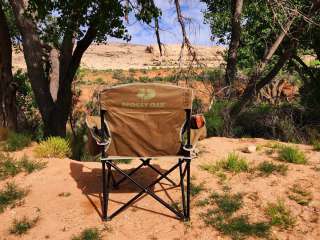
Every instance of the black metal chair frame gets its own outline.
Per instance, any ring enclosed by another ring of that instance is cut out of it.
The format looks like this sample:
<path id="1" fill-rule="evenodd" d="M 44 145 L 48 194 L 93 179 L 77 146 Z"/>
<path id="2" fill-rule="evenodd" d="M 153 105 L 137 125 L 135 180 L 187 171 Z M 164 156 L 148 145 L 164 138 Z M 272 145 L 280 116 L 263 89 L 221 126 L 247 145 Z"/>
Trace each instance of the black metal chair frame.
<path id="1" fill-rule="evenodd" d="M 150 164 L 151 157 L 139 159 L 143 162 L 136 168 L 128 173 L 125 172 L 118 167 L 113 161 L 114 159 L 108 157 L 105 151 L 105 145 L 101 144 L 102 181 L 102 191 L 103 195 L 102 210 L 102 214 L 103 220 L 110 220 L 117 215 L 144 194 L 148 194 L 176 215 L 178 219 L 185 221 L 190 221 L 190 170 L 191 156 L 190 151 L 192 147 L 190 140 L 191 116 L 191 109 L 186 109 L 185 112 L 186 113 L 185 130 L 187 134 L 186 145 L 183 146 L 183 156 L 177 156 L 178 163 L 171 167 L 170 169 L 163 173 Z M 128 180 L 138 187 L 141 191 L 134 196 L 126 203 L 109 215 L 108 214 L 108 206 L 111 180 L 114 188 L 118 187 L 124 180 Z M 175 186 L 180 186 L 181 192 L 182 211 L 173 207 L 158 196 L 150 189 L 152 187 L 163 179 L 167 180 Z M 146 166 L 158 173 L 160 176 L 155 180 L 145 187 L 132 178 L 133 174 L 144 166 Z M 102 134 L 102 143 L 106 142 L 106 138 L 110 137 L 107 128 L 105 124 L 104 117 L 107 111 L 105 109 L 100 111 Z M 167 176 L 177 168 L 179 168 L 180 179 L 178 185 Z M 112 168 L 122 175 L 123 177 L 117 181 L 115 179 L 112 173 Z M 186 190 L 185 187 L 185 177 L 186 179 Z"/>

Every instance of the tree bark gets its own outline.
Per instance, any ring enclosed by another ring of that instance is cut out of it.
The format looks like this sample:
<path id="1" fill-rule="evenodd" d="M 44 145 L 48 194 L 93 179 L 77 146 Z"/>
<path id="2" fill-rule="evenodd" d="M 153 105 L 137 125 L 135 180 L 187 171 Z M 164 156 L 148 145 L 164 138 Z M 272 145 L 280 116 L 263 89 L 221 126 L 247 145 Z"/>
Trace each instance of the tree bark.
<path id="1" fill-rule="evenodd" d="M 245 106 L 250 102 L 257 92 L 258 92 L 276 76 L 284 64 L 291 58 L 293 53 L 288 53 L 288 51 L 293 48 L 290 47 L 283 53 L 279 60 L 272 69 L 266 76 L 261 79 L 262 74 L 266 66 L 269 62 L 283 41 L 293 22 L 292 18 L 281 32 L 266 52 L 266 53 L 262 59 L 255 68 L 254 72 L 250 78 L 247 86 L 243 94 L 240 99 L 230 110 L 230 115 L 231 119 L 235 119 Z M 290 43 L 295 45 L 296 39 Z M 301 29 L 301 23 L 297 30 L 300 31 Z M 257 82 L 259 80 L 261 81 Z"/>
<path id="2" fill-rule="evenodd" d="M 16 96 L 16 85 L 13 81 L 12 66 L 12 45 L 11 38 L 6 17 L 3 10 L 0 4 L 0 65 L 0 101 L 1 125 L 10 129 L 11 130 L 17 130 L 17 119 Z"/>
<path id="3" fill-rule="evenodd" d="M 160 39 L 159 26 L 159 22 L 157 17 L 154 18 L 155 24 L 155 30 L 157 41 L 158 46 L 160 54 L 160 56 L 163 56 L 162 49 L 162 44 Z"/>
<path id="4" fill-rule="evenodd" d="M 232 4 L 232 21 L 231 26 L 232 24 L 231 39 L 228 51 L 228 57 L 226 70 L 225 79 L 226 85 L 229 85 L 234 82 L 237 72 L 237 58 L 241 32 L 241 16 L 243 5 L 243 0 L 231 0 Z"/>
<path id="5" fill-rule="evenodd" d="M 73 52 L 74 41 L 73 32 L 67 31 L 64 36 L 61 48 L 58 54 L 50 54 L 49 48 L 42 43 L 37 32 L 36 23 L 30 18 L 25 15 L 26 6 L 23 0 L 10 0 L 10 4 L 13 10 L 19 30 L 22 36 L 22 40 L 24 52 L 24 56 L 26 61 L 28 73 L 33 91 L 44 123 L 44 132 L 45 136 L 60 136 L 64 137 L 66 134 L 66 125 L 71 107 L 72 101 L 72 90 L 71 86 L 73 79 L 80 64 L 82 56 L 95 38 L 97 31 L 94 25 L 89 27 L 84 37 L 77 43 L 76 47 Z M 52 80 L 47 70 L 51 73 Z M 57 78 L 59 82 L 57 85 Z"/>
<path id="6" fill-rule="evenodd" d="M 292 46 L 285 50 L 277 62 L 274 66 L 268 73 L 268 74 L 260 79 L 261 80 L 256 83 L 257 82 L 251 82 L 247 87 L 238 102 L 231 108 L 230 113 L 231 119 L 235 119 L 242 110 L 252 99 L 256 92 L 258 92 L 266 85 L 272 81 L 274 77 L 278 74 L 281 69 L 286 63 L 290 58 L 292 58 L 296 44 L 292 44 Z"/>

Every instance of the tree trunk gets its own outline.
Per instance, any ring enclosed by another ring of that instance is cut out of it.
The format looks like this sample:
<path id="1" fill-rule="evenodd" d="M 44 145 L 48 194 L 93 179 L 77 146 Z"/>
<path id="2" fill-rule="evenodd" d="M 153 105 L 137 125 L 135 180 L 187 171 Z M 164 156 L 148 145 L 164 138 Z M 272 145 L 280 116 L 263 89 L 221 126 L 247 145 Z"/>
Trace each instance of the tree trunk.
<path id="1" fill-rule="evenodd" d="M 72 100 L 72 82 L 79 66 L 84 53 L 96 37 L 97 31 L 94 24 L 91 24 L 83 38 L 77 42 L 74 50 L 74 35 L 72 31 L 67 30 L 64 34 L 62 45 L 59 52 L 49 46 L 43 45 L 37 32 L 36 23 L 25 14 L 26 6 L 24 0 L 10 0 L 10 4 L 13 10 L 16 20 L 18 28 L 22 36 L 22 40 L 24 52 L 24 56 L 26 61 L 28 73 L 33 91 L 43 120 L 45 136 L 60 136 L 64 137 L 66 134 L 66 125 L 71 108 Z"/>
<path id="2" fill-rule="evenodd" d="M 281 69 L 290 58 L 292 58 L 296 44 L 293 44 L 290 48 L 286 49 L 272 69 L 270 70 L 268 74 L 260 79 L 260 81 L 256 82 L 251 82 L 247 87 L 238 102 L 231 108 L 230 113 L 231 119 L 235 119 L 242 110 L 251 100 L 255 94 L 256 93 L 260 91 L 263 87 L 272 81 L 274 77 L 278 74 Z"/>
<path id="3" fill-rule="evenodd" d="M 226 85 L 229 85 L 233 83 L 236 77 L 237 71 L 237 58 L 239 45 L 240 41 L 241 27 L 241 16 L 243 4 L 243 0 L 231 0 L 232 2 L 232 26 L 231 39 L 228 51 L 228 57 L 226 70 L 225 79 Z"/>
<path id="4" fill-rule="evenodd" d="M 8 128 L 12 130 L 17 130 L 17 120 L 16 97 L 16 85 L 13 81 L 12 68 L 12 44 L 8 26 L 6 18 L 1 5 L 0 6 L 0 40 L 1 38 L 0 45 L 0 101 L 1 125 Z"/>

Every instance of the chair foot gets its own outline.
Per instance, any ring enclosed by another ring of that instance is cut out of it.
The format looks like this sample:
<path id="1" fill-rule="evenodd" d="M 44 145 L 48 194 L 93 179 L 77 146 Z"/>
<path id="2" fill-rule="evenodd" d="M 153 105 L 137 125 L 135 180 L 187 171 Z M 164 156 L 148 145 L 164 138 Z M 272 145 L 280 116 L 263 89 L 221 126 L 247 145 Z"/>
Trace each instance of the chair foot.
<path id="1" fill-rule="evenodd" d="M 105 221 L 111 221 L 112 218 L 108 217 L 103 217 L 102 220 Z"/>
<path id="2" fill-rule="evenodd" d="M 185 217 L 184 219 L 183 217 L 183 222 L 190 222 L 190 218 Z"/>

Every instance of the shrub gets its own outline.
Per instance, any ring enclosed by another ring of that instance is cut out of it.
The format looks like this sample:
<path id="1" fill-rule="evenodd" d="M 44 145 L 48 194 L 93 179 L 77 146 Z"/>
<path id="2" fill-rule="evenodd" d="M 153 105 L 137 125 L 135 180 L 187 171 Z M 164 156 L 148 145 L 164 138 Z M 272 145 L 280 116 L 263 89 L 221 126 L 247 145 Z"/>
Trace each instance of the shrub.
<path id="1" fill-rule="evenodd" d="M 79 236 L 76 236 L 72 237 L 72 240 L 100 240 L 102 239 L 100 234 L 97 228 L 90 228 L 83 230 Z"/>
<path id="2" fill-rule="evenodd" d="M 20 172 L 21 172 L 21 169 L 14 160 L 14 159 L 7 154 L 0 153 L 0 180 L 5 178 L 9 176 L 14 176 Z"/>
<path id="3" fill-rule="evenodd" d="M 289 199 L 296 201 L 299 204 L 304 206 L 309 204 L 309 203 L 312 199 L 312 193 L 304 189 L 298 184 L 295 184 L 290 188 Z"/>
<path id="4" fill-rule="evenodd" d="M 320 151 L 320 140 L 316 140 L 318 141 L 314 141 L 312 142 L 313 148 L 315 151 Z"/>
<path id="5" fill-rule="evenodd" d="M 27 72 L 23 72 L 20 68 L 14 75 L 14 81 L 17 86 L 17 108 L 19 109 L 18 114 L 18 118 L 19 128 L 22 129 L 29 131 L 27 132 L 32 132 L 32 136 L 34 140 L 41 140 L 43 137 L 43 125 L 41 120 L 41 116 L 33 93 L 30 81 L 28 78 Z"/>
<path id="6" fill-rule="evenodd" d="M 49 137 L 47 140 L 40 142 L 38 146 L 34 149 L 35 155 L 38 157 L 51 158 L 49 157 L 62 158 L 67 157 L 71 155 L 71 149 L 69 141 L 63 138 L 59 137 Z"/>
<path id="7" fill-rule="evenodd" d="M 226 192 L 222 194 L 215 193 L 211 194 L 208 199 L 203 200 L 197 204 L 200 206 L 204 206 L 208 205 L 211 206 L 214 204 L 218 207 L 214 209 L 210 208 L 205 213 L 201 215 L 206 225 L 212 226 L 223 233 L 223 234 L 231 236 L 232 239 L 244 239 L 249 236 L 267 237 L 269 233 L 271 227 L 268 222 L 262 222 L 250 223 L 247 215 L 242 215 L 234 217 L 233 218 L 233 214 L 237 212 L 242 207 L 243 203 L 241 194 L 231 194 Z"/>
<path id="8" fill-rule="evenodd" d="M 276 203 L 268 203 L 266 210 L 266 214 L 270 217 L 271 223 L 273 225 L 279 226 L 286 229 L 293 227 L 295 223 L 295 219 L 292 215 L 290 210 L 286 208 L 283 201 L 278 200 Z"/>
<path id="9" fill-rule="evenodd" d="M 21 133 L 10 132 L 6 141 L 6 145 L 5 148 L 7 151 L 14 151 L 23 149 L 25 147 L 29 146 L 31 142 L 31 138 L 29 135 Z"/>
<path id="10" fill-rule="evenodd" d="M 13 224 L 13 225 L 10 230 L 10 232 L 11 234 L 20 235 L 27 233 L 37 222 L 39 218 L 38 217 L 34 219 L 29 219 L 26 217 L 24 217 L 20 220 L 14 219 Z"/>
<path id="11" fill-rule="evenodd" d="M 204 190 L 205 190 L 205 188 L 204 183 L 196 184 L 191 181 L 190 186 L 190 195 L 194 197 L 195 196 L 197 195 Z"/>
<path id="12" fill-rule="evenodd" d="M 271 162 L 267 161 L 264 161 L 258 165 L 258 170 L 264 175 L 268 176 L 273 173 L 275 172 L 280 174 L 282 175 L 286 175 L 288 168 L 288 166 L 283 164 L 275 164 Z"/>
<path id="13" fill-rule="evenodd" d="M 132 161 L 133 160 L 129 158 L 127 159 L 120 159 L 116 161 L 117 163 L 122 164 L 130 164 Z"/>
<path id="14" fill-rule="evenodd" d="M 205 164 L 200 166 L 200 168 L 209 172 L 213 174 L 219 171 L 220 170 L 225 170 L 233 173 L 237 173 L 244 172 L 249 170 L 249 166 L 246 159 L 242 157 L 235 153 L 229 153 L 226 159 L 223 159 L 214 164 Z"/>
<path id="15" fill-rule="evenodd" d="M 307 163 L 307 159 L 303 152 L 298 149 L 298 148 L 288 146 L 282 147 L 284 148 L 279 149 L 279 159 L 286 162 L 298 164 L 305 164 Z"/>
<path id="16" fill-rule="evenodd" d="M 227 101 L 217 101 L 212 104 L 210 111 L 206 112 L 205 115 L 207 132 L 208 136 L 223 136 L 225 131 L 224 130 L 225 126 L 224 115 L 229 104 Z"/>
<path id="17" fill-rule="evenodd" d="M 196 114 L 203 113 L 204 111 L 204 107 L 201 99 L 196 97 L 193 99 L 192 106 L 192 114 Z"/>
<path id="18" fill-rule="evenodd" d="M 101 85 L 105 83 L 103 79 L 100 77 L 98 78 L 97 78 L 93 81 L 91 82 L 94 84 Z"/>
<path id="19" fill-rule="evenodd" d="M 218 207 L 220 211 L 227 215 L 231 215 L 232 214 L 241 208 L 243 203 L 241 194 L 234 194 L 226 193 L 222 194 L 214 193 L 209 196 L 209 199 L 215 203 Z"/>
<path id="20" fill-rule="evenodd" d="M 24 197 L 25 196 L 27 192 L 25 190 L 21 189 L 14 183 L 7 183 L 5 187 L 5 189 L 0 190 L 0 213 L 2 213 L 5 209 L 8 206 L 13 204 Z"/>
<path id="21" fill-rule="evenodd" d="M 124 75 L 123 70 L 119 69 L 120 70 L 114 70 L 112 76 L 112 78 L 118 80 L 122 80 L 126 78 L 125 73 Z"/>
<path id="22" fill-rule="evenodd" d="M 38 161 L 30 160 L 25 154 L 21 159 L 17 160 L 14 159 L 8 155 L 0 153 L 0 180 L 5 178 L 9 176 L 14 176 L 21 172 L 21 171 L 25 171 L 28 173 L 32 173 L 33 171 L 42 169 L 47 165 L 45 164 L 47 163 Z"/>
<path id="23" fill-rule="evenodd" d="M 217 229 L 224 233 L 224 234 L 229 235 L 234 239 L 246 239 L 246 236 L 255 236 L 260 237 L 267 238 L 268 235 L 271 227 L 269 223 L 265 222 L 250 223 L 248 217 L 249 216 L 242 215 L 242 216 L 231 218 L 230 220 L 226 221 L 220 221 L 217 219 L 218 220 L 216 224 Z"/>
<path id="24" fill-rule="evenodd" d="M 39 161 L 31 160 L 25 155 L 23 155 L 23 157 L 17 163 L 19 167 L 25 171 L 30 174 L 31 173 L 37 170 L 40 170 L 46 167 L 47 164 L 48 163 Z"/>
<path id="25" fill-rule="evenodd" d="M 225 170 L 235 173 L 243 172 L 248 170 L 248 164 L 246 159 L 242 157 L 235 153 L 230 153 L 226 159 L 221 161 L 220 160 L 221 167 Z"/>

